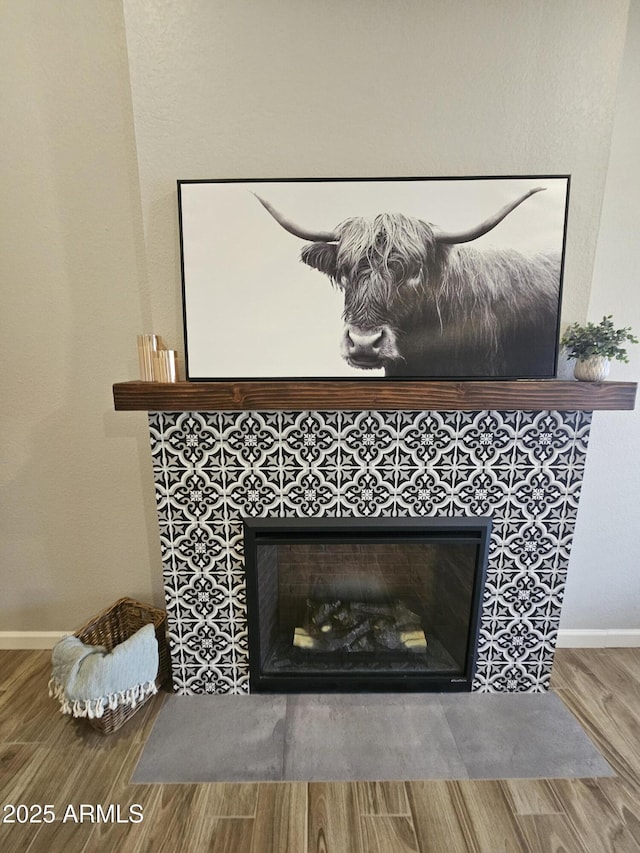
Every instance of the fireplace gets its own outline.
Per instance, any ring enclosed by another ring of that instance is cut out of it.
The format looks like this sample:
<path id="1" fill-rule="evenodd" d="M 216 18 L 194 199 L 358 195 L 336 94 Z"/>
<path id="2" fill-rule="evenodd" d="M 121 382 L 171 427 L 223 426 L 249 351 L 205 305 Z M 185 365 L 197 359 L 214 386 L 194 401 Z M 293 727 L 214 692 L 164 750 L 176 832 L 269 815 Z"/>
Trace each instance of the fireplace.
<path id="1" fill-rule="evenodd" d="M 250 683 L 251 692 L 391 690 L 469 691 L 474 677 L 482 592 L 486 568 L 491 519 L 462 518 L 400 519 L 244 519 L 245 568 L 247 577 Z"/>
<path id="2" fill-rule="evenodd" d="M 487 692 L 541 691 L 548 687 L 591 420 L 590 412 L 524 411 L 326 411 L 213 411 L 151 412 L 149 418 L 175 691 L 182 693 L 247 693 L 251 688 L 243 519 L 306 520 L 374 519 L 374 527 L 388 519 L 412 519 L 424 525 L 431 520 L 492 518 L 472 690 Z"/>
<path id="3" fill-rule="evenodd" d="M 114 401 L 117 411 L 148 411 L 174 688 L 180 694 L 248 693 L 250 677 L 243 518 L 299 519 L 407 519 L 492 518 L 472 690 L 483 692 L 535 692 L 548 689 L 593 410 L 633 410 L 637 387 L 635 383 L 588 383 L 554 380 L 451 382 L 374 380 L 149 383 L 134 382 L 114 384 Z"/>

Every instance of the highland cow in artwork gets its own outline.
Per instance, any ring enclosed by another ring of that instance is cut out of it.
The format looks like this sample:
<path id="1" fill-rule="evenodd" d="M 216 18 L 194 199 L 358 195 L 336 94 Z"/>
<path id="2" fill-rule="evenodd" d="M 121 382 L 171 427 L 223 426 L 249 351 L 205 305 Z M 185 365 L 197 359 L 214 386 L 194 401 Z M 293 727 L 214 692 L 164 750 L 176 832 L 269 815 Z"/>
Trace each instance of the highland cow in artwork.
<path id="1" fill-rule="evenodd" d="M 517 196 L 475 227 L 457 232 L 446 231 L 425 220 L 400 213 L 383 213 L 370 218 L 350 217 L 330 231 L 314 230 L 296 223 L 274 207 L 265 195 L 255 195 L 273 218 L 290 234 L 309 243 L 301 250 L 301 261 L 327 276 L 344 295 L 343 332 L 339 346 L 342 358 L 353 368 L 364 371 L 383 368 L 387 377 L 534 377 L 553 375 L 557 345 L 562 251 L 524 252 L 511 248 L 475 247 L 474 241 L 496 228 L 518 207 L 546 187 L 538 185 Z"/>

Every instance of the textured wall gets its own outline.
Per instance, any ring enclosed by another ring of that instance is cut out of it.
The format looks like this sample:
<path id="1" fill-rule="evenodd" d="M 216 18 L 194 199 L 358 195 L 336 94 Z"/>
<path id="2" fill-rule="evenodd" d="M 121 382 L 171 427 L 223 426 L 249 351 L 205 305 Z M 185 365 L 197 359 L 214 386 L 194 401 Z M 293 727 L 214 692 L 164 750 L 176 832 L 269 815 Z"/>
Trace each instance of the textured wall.
<path id="1" fill-rule="evenodd" d="M 125 594 L 163 600 L 158 577 L 159 550 L 153 509 L 142 495 L 153 493 L 145 417 L 114 412 L 110 385 L 115 379 L 135 376 L 135 336 L 145 322 L 145 305 L 139 275 L 143 238 L 122 6 L 113 0 L 43 3 L 38 0 L 9 0 L 0 10 L 3 122 L 2 138 L 3 178 L 1 214 L 2 301 L 0 341 L 2 372 L 0 499 L 0 631 L 75 630 L 93 614 Z"/>
<path id="2" fill-rule="evenodd" d="M 2 324 L 3 406 L 0 630 L 70 630 L 124 593 L 162 602 L 159 552 L 145 414 L 112 412 L 111 382 L 137 378 L 135 333 L 155 331 L 181 350 L 181 309 L 175 181 L 179 178 L 329 175 L 387 175 L 561 172 L 574 174 L 566 284 L 566 320 L 584 316 L 587 306 L 626 24 L 627 0 L 484 0 L 476 2 L 265 0 L 257 4 L 223 0 L 70 0 L 64 3 L 10 0 L 1 7 L 5 170 L 2 217 Z M 602 585 L 592 572 L 581 590 L 575 618 L 602 600 Z M 621 469 L 617 505 L 637 505 L 637 484 Z M 636 281 L 633 267 L 615 271 L 622 309 Z M 608 588 L 619 571 L 628 579 L 636 562 L 630 549 L 624 566 L 608 567 Z M 625 587 L 606 618 L 621 620 L 632 589 Z M 631 444 L 625 420 L 621 420 L 614 447 Z M 583 527 L 584 555 L 601 534 Z M 605 472 L 612 447 L 605 448 L 600 468 Z M 611 191 L 627 195 L 625 177 Z"/>
<path id="3" fill-rule="evenodd" d="M 594 414 L 593 430 L 582 503 L 568 585 L 566 610 L 561 627 L 577 629 L 625 629 L 637 632 L 640 627 L 640 538 L 638 534 L 638 507 L 640 500 L 640 399 L 634 412 Z M 612 312 L 617 325 L 632 327 L 640 333 L 640 242 L 637 235 L 640 218 L 640 109 L 640 0 L 634 0 L 630 14 L 627 45 L 620 80 L 619 95 L 588 317 L 596 320 Z M 629 347 L 630 364 L 613 362 L 611 379 L 638 381 L 640 373 L 640 349 L 640 345 Z"/>
<path id="4" fill-rule="evenodd" d="M 524 0 L 429 2 L 422 0 L 328 0 L 263 0 L 259 3 L 199 0 L 170 4 L 156 0 L 124 0 L 134 114 L 154 324 L 182 350 L 175 184 L 177 178 L 340 176 L 573 174 L 564 315 L 568 321 L 586 315 L 614 112 L 617 76 L 624 43 L 628 0 Z"/>
<path id="5" fill-rule="evenodd" d="M 549 681 L 589 435 L 590 413 L 491 412 L 432 413 L 398 412 L 288 412 L 152 413 L 149 419 L 163 557 L 175 689 L 181 693 L 244 692 L 248 691 L 248 655 L 242 531 L 242 517 L 492 516 L 494 524 L 491 538 L 474 690 L 487 691 L 537 691 L 546 689 Z"/>

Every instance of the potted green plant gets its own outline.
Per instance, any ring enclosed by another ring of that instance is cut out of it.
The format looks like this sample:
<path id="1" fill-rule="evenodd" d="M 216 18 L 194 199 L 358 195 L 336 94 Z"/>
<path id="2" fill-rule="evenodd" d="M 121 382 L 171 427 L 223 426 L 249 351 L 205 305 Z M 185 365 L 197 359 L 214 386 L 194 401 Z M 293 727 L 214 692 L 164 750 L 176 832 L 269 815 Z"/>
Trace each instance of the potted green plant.
<path id="1" fill-rule="evenodd" d="M 611 358 L 628 363 L 627 353 L 623 343 L 638 343 L 638 339 L 632 334 L 630 327 L 614 329 L 612 315 L 604 316 L 599 324 L 589 323 L 582 325 L 575 323 L 568 327 L 561 339 L 561 343 L 570 358 L 576 359 L 574 370 L 575 378 L 582 381 L 602 381 L 608 376 Z"/>

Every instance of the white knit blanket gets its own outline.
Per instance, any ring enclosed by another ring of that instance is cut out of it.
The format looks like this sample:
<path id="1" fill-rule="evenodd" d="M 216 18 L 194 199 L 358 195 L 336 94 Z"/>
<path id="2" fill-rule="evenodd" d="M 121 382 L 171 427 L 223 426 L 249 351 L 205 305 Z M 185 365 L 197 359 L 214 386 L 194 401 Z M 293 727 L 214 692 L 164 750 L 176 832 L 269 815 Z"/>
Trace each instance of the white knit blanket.
<path id="1" fill-rule="evenodd" d="M 149 623 L 109 652 L 103 647 L 86 645 L 74 636 L 65 637 L 57 643 L 52 652 L 52 670 L 48 693 L 60 701 L 62 713 L 71 714 L 75 717 L 101 718 L 107 708 L 113 710 L 122 705 L 134 707 L 148 696 L 157 692 L 155 681 L 158 672 L 159 660 L 158 647 L 154 626 Z"/>

